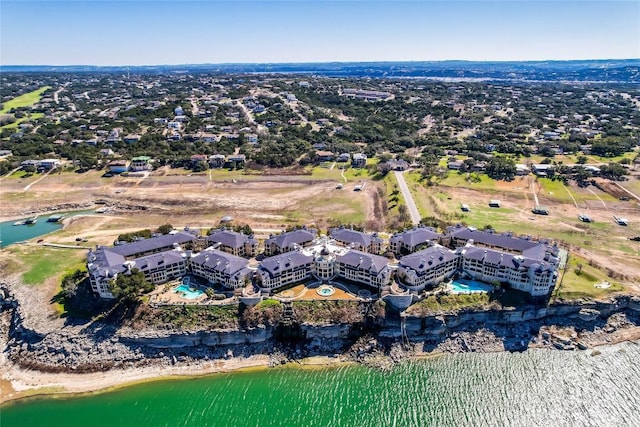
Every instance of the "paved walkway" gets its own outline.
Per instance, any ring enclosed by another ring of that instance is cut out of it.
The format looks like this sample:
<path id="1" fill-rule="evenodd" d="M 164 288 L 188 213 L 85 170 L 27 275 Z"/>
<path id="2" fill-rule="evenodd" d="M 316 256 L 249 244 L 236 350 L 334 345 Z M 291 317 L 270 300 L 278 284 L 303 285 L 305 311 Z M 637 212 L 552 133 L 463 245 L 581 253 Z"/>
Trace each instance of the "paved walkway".
<path id="1" fill-rule="evenodd" d="M 406 204 L 413 224 L 415 225 L 419 224 L 421 218 L 419 212 L 415 203 L 412 195 L 407 185 L 403 175 L 403 172 L 399 171 L 395 171 L 395 176 L 398 183 L 399 188 L 401 191 Z"/>

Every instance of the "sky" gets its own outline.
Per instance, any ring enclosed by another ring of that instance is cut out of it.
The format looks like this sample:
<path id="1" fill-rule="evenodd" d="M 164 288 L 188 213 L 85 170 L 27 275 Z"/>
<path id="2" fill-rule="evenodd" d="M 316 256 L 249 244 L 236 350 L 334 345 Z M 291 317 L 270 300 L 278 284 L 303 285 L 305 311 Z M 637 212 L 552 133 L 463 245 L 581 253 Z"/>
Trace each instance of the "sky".
<path id="1" fill-rule="evenodd" d="M 250 1 L 182 0 L 108 1 L 81 0 L 71 1 L 0 0 L 0 65 L 153 65 L 168 64 L 369 61 L 486 60 L 548 60 L 640 58 L 640 0 L 565 1 L 486 0 L 340 1 L 320 0 Z"/>

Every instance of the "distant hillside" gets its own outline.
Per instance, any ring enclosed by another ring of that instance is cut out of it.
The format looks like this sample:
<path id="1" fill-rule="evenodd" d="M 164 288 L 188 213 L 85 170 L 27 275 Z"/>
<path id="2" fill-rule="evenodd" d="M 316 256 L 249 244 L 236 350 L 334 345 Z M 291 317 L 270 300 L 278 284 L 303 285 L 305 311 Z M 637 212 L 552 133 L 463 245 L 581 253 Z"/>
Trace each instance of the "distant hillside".
<path id="1" fill-rule="evenodd" d="M 412 78 L 433 78 L 459 80 L 473 80 L 478 79 L 516 81 L 559 81 L 640 83 L 640 59 L 620 60 L 534 61 L 508 62 L 437 61 L 427 62 L 346 62 L 324 63 L 200 64 L 140 66 L 102 66 L 80 65 L 58 66 L 36 65 L 26 66 L 16 65 L 0 66 L 0 72 L 5 73 L 38 72 L 107 73 L 138 73 L 147 74 L 170 73 L 283 73 L 308 74 L 337 77 Z"/>

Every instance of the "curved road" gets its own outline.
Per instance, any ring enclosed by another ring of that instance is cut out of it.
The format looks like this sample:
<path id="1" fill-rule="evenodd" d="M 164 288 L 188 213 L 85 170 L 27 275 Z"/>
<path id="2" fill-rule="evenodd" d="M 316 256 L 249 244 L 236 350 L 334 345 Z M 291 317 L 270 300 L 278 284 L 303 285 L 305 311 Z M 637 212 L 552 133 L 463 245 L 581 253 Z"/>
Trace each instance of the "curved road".
<path id="1" fill-rule="evenodd" d="M 395 171 L 395 176 L 398 183 L 399 188 L 401 191 L 406 204 L 413 224 L 415 225 L 419 224 L 421 218 L 419 212 L 412 196 L 409 190 L 403 175 L 403 172 L 399 171 Z"/>

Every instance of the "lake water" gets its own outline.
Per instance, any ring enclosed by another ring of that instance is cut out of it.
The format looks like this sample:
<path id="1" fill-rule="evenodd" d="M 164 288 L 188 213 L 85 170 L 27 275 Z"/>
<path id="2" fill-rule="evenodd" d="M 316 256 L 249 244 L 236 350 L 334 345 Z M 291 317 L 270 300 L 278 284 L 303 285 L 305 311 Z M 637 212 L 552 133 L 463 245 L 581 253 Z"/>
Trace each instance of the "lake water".
<path id="1" fill-rule="evenodd" d="M 36 224 L 28 225 L 14 225 L 18 220 L 7 221 L 0 223 L 0 248 L 3 248 L 14 243 L 32 239 L 44 235 L 62 228 L 62 222 L 46 222 L 50 216 L 63 214 L 67 217 L 71 216 L 93 214 L 93 210 L 86 211 L 78 211 L 46 214 L 39 216 Z"/>
<path id="2" fill-rule="evenodd" d="M 552 426 L 640 426 L 640 344 L 626 343 L 599 349 L 601 354 L 593 356 L 591 350 L 580 352 L 564 352 L 549 350 L 535 350 L 522 353 L 468 354 L 448 355 L 421 361 L 405 362 L 386 372 L 359 366 L 316 369 L 282 368 L 253 372 L 220 374 L 198 379 L 166 381 L 139 385 L 109 393 L 86 397 L 29 401 L 1 408 L 2 427 L 53 426 L 235 426 Z"/>

